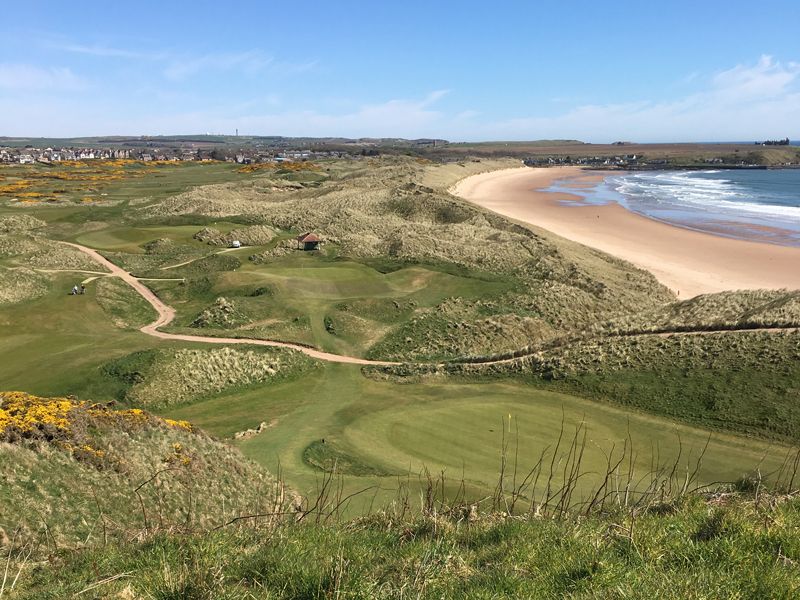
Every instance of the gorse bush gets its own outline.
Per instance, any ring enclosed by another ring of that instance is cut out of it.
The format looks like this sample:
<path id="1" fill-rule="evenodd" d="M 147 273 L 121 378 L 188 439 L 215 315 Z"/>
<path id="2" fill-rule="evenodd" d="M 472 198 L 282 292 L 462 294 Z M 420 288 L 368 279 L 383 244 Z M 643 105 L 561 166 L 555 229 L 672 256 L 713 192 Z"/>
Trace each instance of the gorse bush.
<path id="1" fill-rule="evenodd" d="M 206 436 L 186 421 L 160 418 L 138 408 L 126 409 L 69 398 L 43 398 L 19 392 L 0 392 L 0 522 L 0 546 L 6 545 L 14 535 L 18 542 L 28 544 L 44 543 L 46 547 L 73 546 L 95 540 L 98 544 L 155 530 L 209 528 L 241 515 L 275 510 L 274 502 L 284 503 L 283 486 L 233 449 Z"/>
<path id="2" fill-rule="evenodd" d="M 71 453 L 77 460 L 88 460 L 97 467 L 115 467 L 123 457 L 114 456 L 113 449 L 99 449 L 94 447 L 97 443 L 104 444 L 102 436 L 97 433 L 108 427 L 113 427 L 126 431 L 163 426 L 177 428 L 190 432 L 194 430 L 189 422 L 156 417 L 137 408 L 116 411 L 107 405 L 89 403 L 68 398 L 43 398 L 20 392 L 0 392 L 0 441 L 12 443 L 31 442 L 45 442 Z"/>

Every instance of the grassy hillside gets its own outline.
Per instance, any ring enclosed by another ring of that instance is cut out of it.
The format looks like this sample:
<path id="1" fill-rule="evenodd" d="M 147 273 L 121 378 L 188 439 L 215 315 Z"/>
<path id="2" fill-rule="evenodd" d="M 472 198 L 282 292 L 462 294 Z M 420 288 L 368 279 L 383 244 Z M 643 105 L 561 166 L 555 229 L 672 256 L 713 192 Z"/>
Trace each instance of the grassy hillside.
<path id="1" fill-rule="evenodd" d="M 126 213 L 126 219 L 162 223 L 180 218 L 181 222 L 236 219 L 273 228 L 277 237 L 242 251 L 202 258 L 196 240 L 186 240 L 184 231 L 157 232 L 174 243 L 150 248 L 143 236 L 138 245 L 112 239 L 102 230 L 85 234 L 77 239 L 113 251 L 113 259 L 139 275 L 185 277 L 185 284 L 157 283 L 152 284 L 181 310 L 179 325 L 190 326 L 204 310 L 213 309 L 218 298 L 242 297 L 262 288 L 272 293 L 235 301 L 241 317 L 223 328 L 245 336 L 263 335 L 313 344 L 331 350 L 391 358 L 435 359 L 472 353 L 478 349 L 511 350 L 527 338 L 548 338 L 558 329 L 582 328 L 596 320 L 655 306 L 670 299 L 670 294 L 649 275 L 612 258 L 556 238 L 542 231 L 524 228 L 449 196 L 446 189 L 461 176 L 514 163 L 501 161 L 460 163 L 438 167 L 403 158 L 368 162 L 328 162 L 299 171 L 271 169 L 238 182 L 202 186 Z M 314 230 L 326 240 L 323 253 L 299 257 L 282 232 Z M 455 287 L 436 271 L 462 278 Z M 256 315 L 270 313 L 267 323 Z M 416 292 L 424 283 L 425 297 Z"/>
<path id="2" fill-rule="evenodd" d="M 797 590 L 794 503 L 728 495 L 738 490 L 793 490 L 797 464 L 800 333 L 739 330 L 800 325 L 797 293 L 761 292 L 714 294 L 679 303 L 651 275 L 609 256 L 483 211 L 446 193 L 460 177 L 513 162 L 468 160 L 439 165 L 408 157 L 238 169 L 230 165 L 108 165 L 97 172 L 79 164 L 64 177 L 38 166 L 24 172 L 4 171 L 0 204 L 0 384 L 27 392 L 0 396 L 0 539 L 12 574 L 22 566 L 15 592 L 25 597 L 108 597 L 401 597 L 715 596 L 789 597 Z M 135 291 L 59 240 L 73 240 L 97 249 L 142 280 L 178 313 L 170 331 L 207 336 L 283 339 L 353 356 L 396 359 L 403 365 L 384 369 L 322 363 L 290 350 L 158 340 L 138 330 L 154 313 Z M 288 498 L 295 507 L 278 529 L 245 518 L 234 528 L 209 531 L 241 515 L 271 513 Z M 297 251 L 292 237 L 312 229 L 325 240 L 318 252 Z M 711 499 L 687 492 L 716 488 L 727 481 Z M 297 495 L 282 498 L 278 475 Z M 84 282 L 86 295 L 68 296 L 71 286 Z M 234 238 L 246 243 L 242 249 L 226 248 Z"/>
<path id="3" fill-rule="evenodd" d="M 184 421 L 161 419 L 139 409 L 117 410 L 110 406 L 67 398 L 43 398 L 19 392 L 1 392 L 0 397 L 0 484 L 0 545 L 35 543 L 54 549 L 63 546 L 104 544 L 112 540 L 125 540 L 153 529 L 208 527 L 237 516 L 265 510 L 281 500 L 281 490 L 275 479 L 227 446 L 217 442 Z"/>
<path id="4" fill-rule="evenodd" d="M 773 332 L 744 330 L 693 335 L 625 335 L 614 337 L 590 337 L 527 349 L 522 357 L 491 363 L 459 363 L 370 368 L 370 373 L 397 381 L 430 382 L 449 376 L 471 381 L 480 380 L 524 381 L 540 389 L 557 390 L 587 398 L 657 414 L 709 428 L 735 431 L 764 438 L 796 442 L 800 439 L 799 389 L 796 382 L 800 379 L 800 331 Z"/>
<path id="5" fill-rule="evenodd" d="M 563 330 L 584 329 L 591 323 L 654 308 L 672 298 L 650 275 L 622 262 L 535 229 L 522 227 L 451 196 L 446 189 L 458 179 L 473 173 L 519 164 L 510 160 L 470 161 L 442 165 L 406 158 L 387 158 L 379 160 L 331 161 L 237 168 L 231 165 L 144 165 L 132 162 L 62 165 L 57 172 L 42 166 L 4 168 L 4 177 L 37 189 L 50 180 L 77 187 L 53 198 L 31 197 L 23 201 L 13 191 L 0 195 L 0 215 L 38 215 L 26 234 L 6 235 L 7 264 L 56 269 L 93 269 L 86 257 L 52 243 L 51 238 L 71 239 L 104 251 L 112 260 L 138 276 L 176 281 L 152 281 L 153 288 L 180 311 L 176 327 L 202 327 L 207 334 L 278 338 L 314 345 L 332 351 L 381 358 L 431 360 L 478 353 L 511 351 L 533 340 L 547 340 Z M 297 232 L 313 230 L 324 238 L 323 252 L 302 256 L 290 241 Z M 222 247 L 236 236 L 248 247 L 229 253 Z M 92 201 L 74 195 L 91 186 L 100 191 Z M 229 302 L 227 319 L 220 314 L 219 299 Z M 31 283 L 31 296 L 41 292 Z"/>

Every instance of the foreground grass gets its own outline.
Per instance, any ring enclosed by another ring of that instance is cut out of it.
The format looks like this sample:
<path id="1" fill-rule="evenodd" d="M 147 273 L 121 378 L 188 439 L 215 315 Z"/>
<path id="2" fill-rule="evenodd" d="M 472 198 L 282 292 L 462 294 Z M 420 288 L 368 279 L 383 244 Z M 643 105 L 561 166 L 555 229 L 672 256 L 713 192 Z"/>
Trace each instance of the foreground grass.
<path id="1" fill-rule="evenodd" d="M 800 501 L 782 502 L 691 496 L 672 506 L 633 517 L 611 516 L 557 519 L 486 516 L 473 519 L 454 519 L 431 515 L 402 521 L 385 514 L 335 525 L 291 524 L 271 530 L 246 528 L 191 535 L 160 534 L 132 544 L 51 554 L 50 561 L 24 565 L 17 588 L 19 598 L 64 598 L 81 592 L 81 598 L 288 598 L 597 598 L 793 598 L 800 592 L 800 538 L 795 534 L 800 523 Z"/>

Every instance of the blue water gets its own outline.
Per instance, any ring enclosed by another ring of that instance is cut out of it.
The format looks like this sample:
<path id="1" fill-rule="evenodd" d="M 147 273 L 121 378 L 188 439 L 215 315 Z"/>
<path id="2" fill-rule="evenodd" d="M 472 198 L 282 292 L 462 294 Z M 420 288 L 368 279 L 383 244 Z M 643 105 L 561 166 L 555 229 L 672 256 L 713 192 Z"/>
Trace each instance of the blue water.
<path id="1" fill-rule="evenodd" d="M 739 238 L 758 238 L 764 241 L 785 245 L 800 246 L 800 169 L 787 170 L 709 170 L 687 171 L 649 171 L 607 176 L 602 182 L 591 187 L 575 188 L 568 182 L 555 182 L 549 191 L 568 193 L 581 197 L 578 203 L 604 204 L 616 201 L 631 211 L 656 219 L 691 228 Z"/>

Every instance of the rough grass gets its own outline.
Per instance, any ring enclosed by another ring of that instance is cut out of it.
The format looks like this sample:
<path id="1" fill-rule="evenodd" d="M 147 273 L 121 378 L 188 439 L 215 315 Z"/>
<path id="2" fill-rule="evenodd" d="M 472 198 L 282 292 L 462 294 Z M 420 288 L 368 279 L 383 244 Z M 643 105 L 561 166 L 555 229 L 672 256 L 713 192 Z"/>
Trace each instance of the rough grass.
<path id="1" fill-rule="evenodd" d="M 275 499 L 275 480 L 230 448 L 197 431 L 185 422 L 162 420 L 140 410 L 116 410 L 108 406 L 66 398 L 39 398 L 19 393 L 0 393 L 0 501 L 4 507 L 0 515 L 0 545 L 42 540 L 47 548 L 102 543 L 155 527 L 211 526 L 238 514 L 267 506 Z"/>
<path id="2" fill-rule="evenodd" d="M 747 290 L 706 294 L 684 301 L 670 304 L 651 310 L 618 318 L 598 325 L 592 329 L 597 335 L 626 333 L 691 330 L 800 327 L 800 291 Z"/>
<path id="3" fill-rule="evenodd" d="M 97 302 L 112 320 L 116 326 L 125 329 L 138 329 L 154 321 L 157 315 L 151 305 L 126 283 L 115 277 L 103 277 L 95 281 L 95 294 Z"/>
<path id="4" fill-rule="evenodd" d="M 24 267 L 10 268 L 0 267 L 0 304 L 12 304 L 34 299 L 45 295 L 49 289 L 49 280 L 45 275 Z"/>
<path id="5" fill-rule="evenodd" d="M 401 521 L 386 515 L 331 526 L 308 524 L 285 526 L 271 532 L 241 530 L 184 536 L 158 535 L 143 541 L 77 552 L 63 550 L 53 554 L 48 562 L 24 568 L 17 586 L 17 598 L 65 598 L 94 586 L 83 596 L 218 599 L 338 598 L 554 598 L 793 598 L 800 592 L 800 544 L 795 533 L 800 521 L 797 500 L 758 503 L 734 496 L 725 499 L 694 497 L 680 504 L 632 518 L 612 515 L 578 519 L 513 519 L 489 515 L 461 521 L 433 516 Z"/>
<path id="6" fill-rule="evenodd" d="M 186 403 L 233 388 L 240 388 L 294 378 L 305 372 L 314 368 L 315 363 L 300 352 L 276 348 L 235 349 L 227 346 L 206 349 L 187 349 L 165 350 L 127 356 L 107 364 L 104 368 L 107 374 L 127 384 L 124 400 L 137 406 L 162 408 Z"/>
<path id="7" fill-rule="evenodd" d="M 44 237 L 27 233 L 8 235 L 0 235 L 0 258 L 10 259 L 9 264 L 23 265 L 30 268 L 36 268 L 48 270 L 73 270 L 106 271 L 103 267 L 75 248 L 50 240 Z"/>
<path id="8" fill-rule="evenodd" d="M 481 349 L 490 349 L 498 354 L 552 339 L 555 329 L 535 311 L 513 303 L 519 294 L 511 293 L 499 297 L 470 300 L 459 297 L 449 298 L 434 307 L 415 311 L 413 316 L 370 349 L 369 357 L 411 361 L 438 360 L 470 355 Z"/>
<path id="9" fill-rule="evenodd" d="M 12 214 L 8 215 L 0 216 L 0 234 L 19 233 L 41 228 L 47 226 L 46 222 L 27 214 Z"/>

